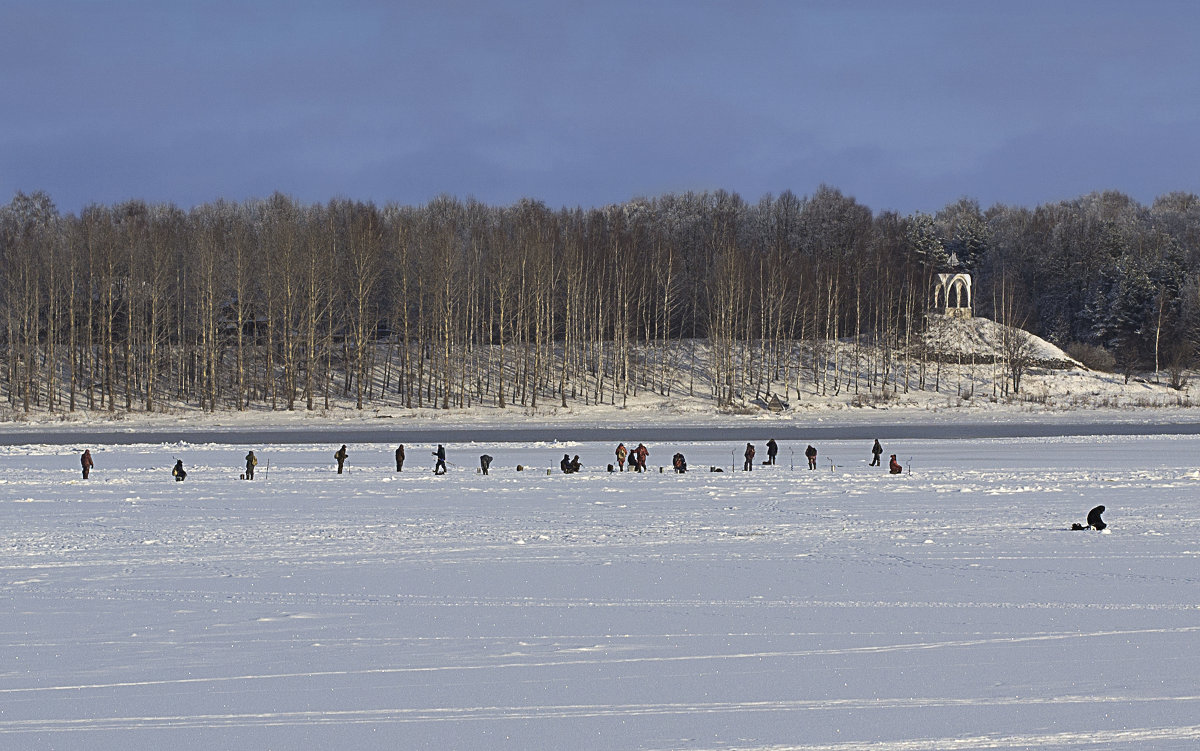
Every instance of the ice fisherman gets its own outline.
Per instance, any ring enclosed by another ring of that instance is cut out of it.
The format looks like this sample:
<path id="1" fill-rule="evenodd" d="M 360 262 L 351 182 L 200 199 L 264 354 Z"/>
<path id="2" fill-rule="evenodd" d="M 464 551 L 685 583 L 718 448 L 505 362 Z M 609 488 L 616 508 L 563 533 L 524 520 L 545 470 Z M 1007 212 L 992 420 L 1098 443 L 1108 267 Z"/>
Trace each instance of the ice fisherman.
<path id="1" fill-rule="evenodd" d="M 257 458 L 252 450 L 248 452 L 245 458 L 245 479 L 250 480 L 254 480 L 254 470 L 258 462 Z"/>
<path id="2" fill-rule="evenodd" d="M 619 443 L 616 448 L 615 453 L 619 470 L 623 473 L 627 455 L 628 457 L 628 451 L 623 443 Z"/>
<path id="3" fill-rule="evenodd" d="M 481 470 L 483 475 L 489 475 L 489 470 L 490 464 L 494 458 L 489 455 L 485 454 L 480 456 L 480 462 Z"/>
<path id="4" fill-rule="evenodd" d="M 401 472 L 405 457 L 405 453 L 403 444 L 398 446 L 395 452 L 396 468 L 396 472 Z"/>
<path id="5" fill-rule="evenodd" d="M 177 482 L 181 482 L 186 478 L 187 474 L 184 469 L 182 460 L 179 458 L 171 471 L 172 475 Z"/>
<path id="6" fill-rule="evenodd" d="M 1102 520 L 1101 515 L 1105 510 L 1105 506 L 1099 505 L 1090 510 L 1086 518 L 1088 527 L 1099 531 L 1105 529 L 1108 525 Z"/>
<path id="7" fill-rule="evenodd" d="M 756 452 L 755 448 L 752 443 L 747 442 L 744 454 L 744 460 L 743 471 L 751 471 L 753 467 L 753 463 Z"/>
<path id="8" fill-rule="evenodd" d="M 898 462 L 895 454 L 890 455 L 889 468 L 889 473 L 894 475 L 902 473 L 903 469 L 901 465 Z"/>
<path id="9" fill-rule="evenodd" d="M 805 454 L 808 460 L 808 470 L 815 470 L 817 467 L 817 449 L 810 444 L 806 447 Z"/>
<path id="10" fill-rule="evenodd" d="M 868 466 L 880 466 L 881 462 L 880 460 L 883 452 L 883 449 L 879 440 L 875 439 L 871 452 L 873 456 L 872 460 Z"/>
<path id="11" fill-rule="evenodd" d="M 766 444 L 767 450 L 767 459 L 766 464 L 771 465 L 776 465 L 776 458 L 778 451 L 778 444 L 773 438 L 768 440 Z"/>
<path id="12" fill-rule="evenodd" d="M 676 453 L 673 457 L 672 464 L 676 473 L 685 473 L 687 470 L 687 466 L 685 458 L 682 453 Z"/>
<path id="13" fill-rule="evenodd" d="M 438 443 L 436 451 L 430 453 L 437 458 L 436 459 L 434 470 L 435 475 L 443 474 L 447 474 L 446 455 L 444 445 Z"/>
<path id="14" fill-rule="evenodd" d="M 649 452 L 643 443 L 639 443 L 634 452 L 637 461 L 638 471 L 641 472 L 646 472 L 646 464 Z"/>
<path id="15" fill-rule="evenodd" d="M 81 456 L 82 474 L 83 479 L 88 479 L 90 471 L 94 464 L 90 451 L 90 449 L 86 449 Z"/>
<path id="16" fill-rule="evenodd" d="M 343 470 L 344 464 L 348 457 L 347 447 L 344 443 L 335 454 L 334 457 L 337 463 L 337 474 L 342 474 Z"/>

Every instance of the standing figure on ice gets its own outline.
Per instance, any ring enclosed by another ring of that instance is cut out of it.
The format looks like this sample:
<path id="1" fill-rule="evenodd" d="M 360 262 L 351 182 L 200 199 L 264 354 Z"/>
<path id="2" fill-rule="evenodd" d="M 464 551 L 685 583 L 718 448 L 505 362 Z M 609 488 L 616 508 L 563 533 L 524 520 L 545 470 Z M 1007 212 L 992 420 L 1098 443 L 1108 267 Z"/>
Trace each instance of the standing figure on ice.
<path id="1" fill-rule="evenodd" d="M 337 474 L 342 475 L 344 464 L 348 457 L 347 447 L 344 443 L 335 454 L 334 457 L 337 463 Z"/>
<path id="2" fill-rule="evenodd" d="M 767 450 L 767 460 L 764 464 L 771 465 L 776 465 L 776 458 L 778 451 L 778 444 L 773 438 L 768 440 L 766 444 Z"/>
<path id="3" fill-rule="evenodd" d="M 258 462 L 257 458 L 252 450 L 248 452 L 245 458 L 245 479 L 250 480 L 254 480 L 254 470 Z"/>
<path id="4" fill-rule="evenodd" d="M 639 472 L 645 472 L 647 460 L 649 453 L 647 448 L 643 443 L 639 443 L 634 453 L 636 458 Z"/>
<path id="5" fill-rule="evenodd" d="M 90 470 L 94 465 L 94 463 L 89 449 L 85 449 L 81 457 L 82 473 L 82 478 L 86 480 L 89 476 Z"/>
<path id="6" fill-rule="evenodd" d="M 878 439 L 875 439 L 874 444 L 871 451 L 873 458 L 869 466 L 880 466 L 880 459 L 883 452 L 883 449 Z"/>
<path id="7" fill-rule="evenodd" d="M 743 471 L 751 471 L 753 467 L 753 462 L 756 452 L 755 448 L 752 443 L 747 442 L 744 454 L 744 460 Z"/>
<path id="8" fill-rule="evenodd" d="M 404 446 L 402 444 L 398 446 L 395 452 L 396 468 L 396 472 L 401 472 L 405 456 Z"/>
<path id="9" fill-rule="evenodd" d="M 483 475 L 488 475 L 491 462 L 492 462 L 494 458 L 489 455 L 485 454 L 480 456 L 480 460 L 481 470 Z"/>
<path id="10" fill-rule="evenodd" d="M 808 460 L 808 470 L 815 470 L 817 467 L 817 449 L 810 444 L 806 447 L 805 454 Z"/>
<path id="11" fill-rule="evenodd" d="M 627 448 L 625 447 L 623 443 L 619 443 L 616 448 L 615 453 L 618 465 L 620 471 L 623 472 L 628 452 Z"/>
<path id="12" fill-rule="evenodd" d="M 446 452 L 444 447 L 442 444 L 438 444 L 436 451 L 430 453 L 436 457 L 436 460 L 434 470 L 435 475 L 446 474 L 447 470 L 446 459 Z"/>

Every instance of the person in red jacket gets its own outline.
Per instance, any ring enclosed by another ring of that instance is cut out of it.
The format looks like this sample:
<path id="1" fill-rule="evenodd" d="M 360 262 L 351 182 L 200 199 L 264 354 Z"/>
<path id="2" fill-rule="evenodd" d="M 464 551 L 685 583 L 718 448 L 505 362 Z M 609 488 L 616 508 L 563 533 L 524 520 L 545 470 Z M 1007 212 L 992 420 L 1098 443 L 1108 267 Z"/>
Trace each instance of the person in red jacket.
<path id="1" fill-rule="evenodd" d="M 890 474 L 898 474 L 902 473 L 903 469 L 901 465 L 898 462 L 895 454 L 890 455 L 889 470 Z"/>
<path id="2" fill-rule="evenodd" d="M 89 476 L 90 470 L 94 465 L 92 457 L 90 453 L 90 449 L 86 449 L 81 457 L 82 471 L 82 478 L 86 480 Z"/>
<path id="3" fill-rule="evenodd" d="M 744 454 L 744 460 L 743 471 L 751 471 L 753 467 L 753 463 L 756 452 L 755 448 L 752 443 L 747 442 Z"/>
<path id="4" fill-rule="evenodd" d="M 645 472 L 647 459 L 649 453 L 647 448 L 640 442 L 634 453 L 636 457 L 639 472 Z"/>

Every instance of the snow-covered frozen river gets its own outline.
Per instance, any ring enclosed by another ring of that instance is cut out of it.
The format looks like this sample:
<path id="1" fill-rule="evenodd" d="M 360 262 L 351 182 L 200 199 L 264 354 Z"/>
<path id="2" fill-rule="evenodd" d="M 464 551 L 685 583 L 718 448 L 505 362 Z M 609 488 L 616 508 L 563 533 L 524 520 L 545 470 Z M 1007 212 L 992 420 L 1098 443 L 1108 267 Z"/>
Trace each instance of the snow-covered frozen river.
<path id="1" fill-rule="evenodd" d="M 681 449 L 694 471 L 608 474 L 612 443 L 448 444 L 451 473 L 434 478 L 430 445 L 409 445 L 405 472 L 394 473 L 392 445 L 351 443 L 347 475 L 333 472 L 333 445 L 159 444 L 92 446 L 96 467 L 89 481 L 79 480 L 78 445 L 0 447 L 0 748 L 27 749 L 778 749 L 1194 749 L 1200 740 L 1200 479 L 1200 437 L 1088 437 L 884 441 L 911 471 L 895 477 L 867 465 L 869 441 L 821 441 L 818 471 L 801 470 L 803 444 L 783 443 L 779 467 L 740 471 L 743 442 L 650 444 L 652 469 Z M 1107 533 L 1066 531 L 1098 503 L 1106 506 Z M 237 480 L 248 447 L 261 458 L 255 482 Z M 584 472 L 566 477 L 555 469 L 563 453 L 582 456 Z M 170 481 L 172 457 L 182 458 L 191 474 L 183 484 Z M 496 457 L 490 477 L 473 471 L 484 452 Z"/>

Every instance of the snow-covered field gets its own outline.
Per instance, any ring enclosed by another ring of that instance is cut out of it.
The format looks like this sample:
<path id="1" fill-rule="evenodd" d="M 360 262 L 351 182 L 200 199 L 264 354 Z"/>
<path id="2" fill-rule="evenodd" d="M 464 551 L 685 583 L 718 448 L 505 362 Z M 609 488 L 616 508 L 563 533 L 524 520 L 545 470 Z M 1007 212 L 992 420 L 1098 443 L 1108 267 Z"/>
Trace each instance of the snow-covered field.
<path id="1" fill-rule="evenodd" d="M 822 442 L 819 471 L 801 470 L 803 444 L 784 443 L 779 467 L 740 472 L 742 445 L 732 441 L 649 446 L 654 468 L 682 449 L 692 473 L 607 474 L 611 444 L 450 445 L 451 474 L 434 478 L 430 445 L 409 445 L 405 472 L 392 472 L 391 445 L 350 444 L 349 474 L 334 474 L 331 445 L 230 445 L 96 445 L 93 479 L 79 480 L 78 445 L 0 447 L 0 749 L 873 749 L 1194 749 L 1200 744 L 1200 475 L 1194 468 L 1200 437 L 914 440 L 884 446 L 912 471 L 896 477 L 866 465 L 870 442 Z M 1106 505 L 1107 533 L 1066 531 L 1097 503 Z M 564 453 L 582 455 L 583 474 L 547 474 Z M 257 481 L 237 480 L 247 447 L 260 456 Z M 184 484 L 170 481 L 171 456 L 181 457 L 191 474 Z M 473 471 L 484 451 L 496 457 L 491 477 Z"/>

